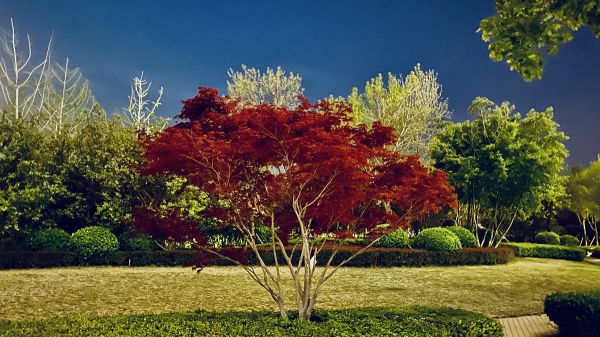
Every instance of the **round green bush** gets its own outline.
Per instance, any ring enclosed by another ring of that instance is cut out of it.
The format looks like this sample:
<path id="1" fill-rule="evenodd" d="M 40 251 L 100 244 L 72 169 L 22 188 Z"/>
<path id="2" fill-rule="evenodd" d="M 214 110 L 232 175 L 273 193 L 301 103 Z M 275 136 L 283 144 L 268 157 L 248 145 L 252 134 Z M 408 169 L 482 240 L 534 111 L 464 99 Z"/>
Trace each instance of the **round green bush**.
<path id="1" fill-rule="evenodd" d="M 416 236 L 412 243 L 414 247 L 431 251 L 449 251 L 458 250 L 462 248 L 461 242 L 458 236 L 451 231 L 447 229 L 439 227 L 435 227 L 433 228 L 429 228 L 422 231 Z"/>
<path id="2" fill-rule="evenodd" d="M 73 242 L 71 237 L 68 233 L 61 229 L 41 229 L 30 234 L 27 238 L 25 243 L 25 247 L 30 250 L 39 251 L 43 250 L 46 251 L 69 251 L 73 249 Z"/>
<path id="3" fill-rule="evenodd" d="M 443 227 L 454 233 L 460 240 L 461 244 L 463 248 L 475 248 L 480 246 L 475 236 L 472 232 L 465 228 L 461 226 L 451 226 L 449 227 Z"/>
<path id="4" fill-rule="evenodd" d="M 95 261 L 99 261 L 108 256 L 110 252 L 118 251 L 119 243 L 117 237 L 111 232 L 108 229 L 96 226 L 89 226 L 81 229 L 73 233 L 72 237 L 76 251 L 83 260 L 88 262 Z"/>
<path id="5" fill-rule="evenodd" d="M 596 337 L 600 336 L 600 305 L 600 292 L 560 292 L 547 295 L 544 301 L 544 311 L 552 321 L 558 325 L 560 330 L 561 336 Z"/>
<path id="6" fill-rule="evenodd" d="M 403 228 L 399 228 L 387 234 L 380 238 L 378 242 L 374 245 L 378 247 L 391 248 L 403 248 L 409 246 L 409 238 L 407 232 L 402 229 Z"/>
<path id="7" fill-rule="evenodd" d="M 557 233 L 551 232 L 546 232 L 548 231 L 544 232 L 541 232 L 536 234 L 534 238 L 534 243 L 545 244 L 560 245 L 560 237 Z"/>
<path id="8" fill-rule="evenodd" d="M 561 236 L 560 237 L 560 244 L 566 246 L 570 246 L 574 247 L 575 246 L 579 246 L 579 240 L 577 237 L 570 235 L 563 235 Z"/>
<path id="9" fill-rule="evenodd" d="M 156 243 L 150 235 L 144 234 L 136 234 L 128 232 L 120 235 L 119 237 L 120 249 L 124 251 L 143 251 L 154 250 L 158 247 Z"/>

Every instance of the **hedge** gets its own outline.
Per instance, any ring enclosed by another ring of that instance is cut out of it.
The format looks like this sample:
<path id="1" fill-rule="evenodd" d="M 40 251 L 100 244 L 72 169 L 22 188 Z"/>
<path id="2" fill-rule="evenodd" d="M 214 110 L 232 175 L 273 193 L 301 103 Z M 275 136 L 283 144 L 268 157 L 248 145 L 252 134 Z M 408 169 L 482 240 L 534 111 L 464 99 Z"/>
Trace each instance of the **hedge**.
<path id="1" fill-rule="evenodd" d="M 564 293 L 554 293 L 546 297 L 544 303 L 544 311 L 549 317 L 553 321 L 558 325 L 562 336 L 593 337 L 600 336 L 600 292 L 568 292 Z"/>
<path id="2" fill-rule="evenodd" d="M 595 258 L 600 258 L 600 247 L 595 247 L 597 248 L 594 248 L 590 251 L 592 252 L 591 256 Z"/>
<path id="3" fill-rule="evenodd" d="M 585 259 L 587 253 L 584 249 L 572 247 L 556 245 L 525 243 L 510 243 L 502 245 L 514 249 L 515 255 L 521 257 L 532 257 L 543 258 L 562 259 L 576 261 L 581 261 Z"/>
<path id="4" fill-rule="evenodd" d="M 459 237 L 451 231 L 445 228 L 437 227 L 433 227 L 422 230 L 414 239 L 411 245 L 416 248 L 425 249 L 431 251 L 454 251 L 463 248 Z"/>
<path id="5" fill-rule="evenodd" d="M 491 265 L 508 263 L 514 256 L 513 250 L 505 248 L 471 248 L 448 252 L 433 252 L 414 249 L 372 248 L 356 257 L 345 265 L 355 267 L 368 267 L 375 266 L 386 267 L 401 266 L 410 267 L 433 266 L 469 265 Z M 214 255 L 193 250 L 175 250 L 173 251 L 123 251 L 110 253 L 103 264 L 118 266 L 182 266 L 199 264 L 204 266 L 217 265 L 233 265 L 225 259 L 218 259 Z M 0 269 L 41 268 L 46 267 L 87 265 L 87 260 L 79 259 L 76 254 L 67 252 L 0 251 Z M 246 264 L 258 264 L 254 253 L 249 249 L 222 249 L 220 252 Z M 334 258 L 333 263 L 338 264 L 353 254 L 359 247 L 341 247 Z M 266 264 L 275 265 L 272 251 L 267 248 L 262 248 L 261 255 Z M 319 265 L 323 265 L 331 254 L 331 250 L 323 250 L 316 259 Z M 297 249 L 292 259 L 296 262 L 299 255 Z M 293 249 L 288 246 L 288 254 Z"/>
<path id="6" fill-rule="evenodd" d="M 463 248 L 474 248 L 479 247 L 479 243 L 475 236 L 471 231 L 464 227 L 454 225 L 456 226 L 442 227 L 449 230 L 455 234 L 460 240 Z"/>
<path id="7" fill-rule="evenodd" d="M 470 248 L 446 252 L 435 252 L 417 249 L 399 248 L 371 248 L 349 261 L 345 266 L 360 267 L 370 267 L 374 266 L 385 267 L 410 267 L 433 266 L 470 265 L 491 265 L 508 263 L 514 256 L 513 251 L 509 249 L 497 248 Z M 337 265 L 355 253 L 358 247 L 342 247 L 337 252 L 332 262 L 333 265 Z M 317 257 L 317 265 L 322 265 L 326 263 L 332 252 L 331 250 L 323 250 Z M 261 255 L 266 264 L 274 264 L 273 253 L 265 249 Z M 250 264 L 256 264 L 256 256 L 250 252 L 246 252 L 249 260 Z M 297 249 L 292 262 L 297 262 L 298 254 Z M 291 253 L 291 248 L 288 248 L 288 254 Z M 279 255 L 279 261 L 283 260 Z"/>
<path id="8" fill-rule="evenodd" d="M 16 269 L 41 268 L 71 266 L 78 265 L 78 261 L 77 254 L 70 252 L 44 251 L 0 251 L 0 269 Z"/>
<path id="9" fill-rule="evenodd" d="M 404 248 L 409 246 L 409 237 L 406 231 L 401 228 L 399 228 L 387 234 L 380 238 L 378 242 L 374 245 L 378 247 L 393 248 Z"/>
<path id="10" fill-rule="evenodd" d="M 274 312 L 230 312 L 222 313 L 199 311 L 192 313 L 178 313 L 139 315 L 127 315 L 96 317 L 54 318 L 42 320 L 16 321 L 5 321 L 0 323 L 0 335 L 7 337 L 27 337 L 42 336 L 49 337 L 68 336 L 107 337 L 160 336 L 164 337 L 203 336 L 217 337 L 234 336 L 247 337 L 270 336 L 308 336 L 381 337 L 385 336 L 414 337 L 503 337 L 502 325 L 496 320 L 485 315 L 457 309 L 445 308 L 436 309 L 417 307 L 410 308 L 364 308 L 324 311 L 316 310 L 310 322 L 293 319 L 284 321 Z"/>
<path id="11" fill-rule="evenodd" d="M 150 235 L 144 234 L 137 234 L 135 233 L 127 232 L 122 234 L 118 237 L 119 245 L 120 249 L 125 251 L 148 250 L 156 250 L 160 248 Z"/>
<path id="12" fill-rule="evenodd" d="M 39 251 L 43 250 L 48 251 L 69 251 L 73 250 L 73 241 L 71 236 L 65 230 L 54 228 L 48 228 L 39 230 L 32 233 L 28 236 L 25 242 L 25 247 L 30 250 L 35 250 Z"/>
<path id="13" fill-rule="evenodd" d="M 105 228 L 97 226 L 90 226 L 78 230 L 72 234 L 72 237 L 75 249 L 79 256 L 88 263 L 100 265 L 110 263 L 110 253 L 118 250 L 119 244 L 117 237 L 109 230 Z"/>
<path id="14" fill-rule="evenodd" d="M 560 237 L 557 233 L 548 231 L 544 231 L 546 232 L 540 232 L 536 234 L 533 241 L 539 244 L 543 244 L 560 245 Z"/>
<path id="15" fill-rule="evenodd" d="M 574 236 L 570 235 L 561 235 L 560 238 L 560 245 L 567 246 L 575 247 L 579 246 L 579 242 L 580 242 L 578 238 Z"/>

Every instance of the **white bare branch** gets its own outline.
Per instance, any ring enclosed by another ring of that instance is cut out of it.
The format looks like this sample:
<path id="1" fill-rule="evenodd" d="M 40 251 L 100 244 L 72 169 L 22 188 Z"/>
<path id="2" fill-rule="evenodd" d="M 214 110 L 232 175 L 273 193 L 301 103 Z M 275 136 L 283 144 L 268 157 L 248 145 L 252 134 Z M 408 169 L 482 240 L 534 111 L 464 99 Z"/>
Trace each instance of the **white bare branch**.
<path id="1" fill-rule="evenodd" d="M 76 129 L 88 122 L 95 100 L 89 87 L 89 82 L 84 79 L 79 68 L 70 68 L 70 60 L 66 58 L 64 65 L 58 64 L 49 68 L 43 82 L 44 90 L 41 91 L 45 94 L 41 100 L 40 112 L 43 119 L 42 127 L 56 135 L 60 134 L 67 126 Z"/>
<path id="2" fill-rule="evenodd" d="M 148 98 L 152 83 L 143 78 L 144 75 L 142 71 L 141 76 L 133 78 L 133 83 L 131 87 L 131 93 L 129 97 L 129 103 L 128 107 L 124 109 L 125 120 L 126 124 L 131 126 L 138 130 L 143 130 L 148 132 L 158 128 L 160 130 L 166 127 L 168 123 L 168 119 L 157 116 L 156 111 L 162 105 L 161 100 L 164 92 L 162 85 L 158 91 L 158 97 L 153 101 Z"/>
<path id="3" fill-rule="evenodd" d="M 269 68 L 263 73 L 258 69 L 242 65 L 242 72 L 236 72 L 229 68 L 228 75 L 231 81 L 227 81 L 228 92 L 230 97 L 240 100 L 240 104 L 244 105 L 273 104 L 277 106 L 295 109 L 299 104 L 298 96 L 302 94 L 304 90 L 301 84 L 302 78 L 298 75 L 291 72 L 288 74 L 278 66 L 275 70 Z"/>
<path id="4" fill-rule="evenodd" d="M 17 120 L 30 117 L 34 111 L 34 107 L 41 105 L 42 98 L 44 97 L 42 81 L 46 74 L 48 65 L 50 61 L 50 53 L 52 38 L 50 38 L 44 58 L 40 61 L 34 62 L 33 60 L 34 54 L 30 37 L 31 36 L 27 35 L 27 44 L 26 49 L 22 50 L 15 28 L 13 19 L 11 18 L 11 28 L 10 32 L 3 32 L 0 38 L 0 90 L 1 94 L 0 99 L 0 108 L 3 114 L 10 114 Z"/>

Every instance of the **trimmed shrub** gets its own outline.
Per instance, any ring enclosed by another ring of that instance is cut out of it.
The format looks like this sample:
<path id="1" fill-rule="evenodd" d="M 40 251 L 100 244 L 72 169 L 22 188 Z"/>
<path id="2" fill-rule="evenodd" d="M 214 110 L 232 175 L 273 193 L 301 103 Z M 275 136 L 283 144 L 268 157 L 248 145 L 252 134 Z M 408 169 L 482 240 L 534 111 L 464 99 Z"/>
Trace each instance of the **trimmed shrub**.
<path id="1" fill-rule="evenodd" d="M 539 244 L 543 244 L 560 245 L 560 237 L 557 233 L 551 232 L 546 232 L 541 232 L 536 234 L 534 238 L 534 242 Z"/>
<path id="2" fill-rule="evenodd" d="M 0 324 L 0 335 L 7 337 L 25 337 L 42 336 L 51 337 L 66 336 L 111 337 L 156 336 L 170 337 L 181 336 L 233 336 L 248 337 L 271 336 L 338 336 L 353 337 L 357 336 L 370 337 L 388 336 L 409 337 L 503 337 L 503 328 L 497 320 L 481 314 L 450 308 L 432 308 L 414 307 L 410 308 L 360 308 L 340 310 L 315 311 L 311 323 L 296 320 L 284 321 L 274 312 L 226 312 L 222 313 L 201 311 L 193 313 L 180 313 L 86 317 L 59 317 L 42 320 L 16 321 L 7 321 Z"/>
<path id="3" fill-rule="evenodd" d="M 588 253 L 584 249 L 557 245 L 536 244 L 528 243 L 509 243 L 502 246 L 511 247 L 515 250 L 515 255 L 521 257 L 532 257 L 543 258 L 562 259 L 576 261 L 580 261 L 584 260 Z"/>
<path id="4" fill-rule="evenodd" d="M 123 233 L 118 237 L 121 250 L 125 251 L 154 250 L 158 248 L 158 246 L 151 236 L 146 234 Z"/>
<path id="5" fill-rule="evenodd" d="M 508 263 L 514 256 L 513 250 L 508 248 L 470 248 L 446 252 L 435 252 L 417 249 L 397 248 L 371 248 L 349 261 L 345 266 L 354 267 L 369 267 L 373 266 L 384 267 L 400 267 L 444 266 L 463 265 L 491 265 Z M 344 247 L 339 250 L 331 263 L 337 265 L 355 253 L 359 247 Z M 258 264 L 254 255 L 250 250 L 236 252 L 236 259 L 245 261 L 249 264 Z M 317 265 L 324 265 L 330 257 L 332 251 L 325 248 L 317 257 Z M 264 262 L 269 265 L 274 265 L 273 251 L 263 248 L 261 255 Z M 292 259 L 293 264 L 298 262 L 297 249 Z M 287 247 L 288 256 L 292 251 L 292 247 Z M 282 261 L 283 257 L 278 254 L 278 260 Z"/>
<path id="6" fill-rule="evenodd" d="M 579 246 L 579 240 L 577 237 L 570 235 L 563 235 L 561 236 L 560 237 L 560 245 L 566 246 L 575 247 Z"/>
<path id="7" fill-rule="evenodd" d="M 73 252 L 41 251 L 0 251 L 0 269 L 18 269 L 41 268 L 73 266 L 78 264 L 77 255 Z"/>
<path id="8" fill-rule="evenodd" d="M 73 248 L 73 241 L 70 235 L 62 229 L 41 229 L 30 234 L 27 238 L 25 243 L 25 247 L 30 250 L 39 251 L 43 250 L 46 251 L 71 251 Z"/>
<path id="9" fill-rule="evenodd" d="M 592 249 L 592 253 L 591 256 L 595 258 L 600 258 L 600 247 L 595 247 L 597 248 Z"/>
<path id="10" fill-rule="evenodd" d="M 89 226 L 81 229 L 72 234 L 75 250 L 83 261 L 90 264 L 105 264 L 110 261 L 110 253 L 118 250 L 119 244 L 117 237 L 111 232 L 108 229 L 96 226 Z"/>
<path id="11" fill-rule="evenodd" d="M 544 303 L 544 311 L 554 323 L 558 324 L 561 335 L 583 337 L 596 337 L 600 336 L 600 292 L 566 292 L 564 293 L 554 293 L 546 297 Z"/>
<path id="12" fill-rule="evenodd" d="M 413 247 L 433 251 L 450 251 L 457 250 L 462 248 L 461 242 L 458 236 L 451 231 L 447 229 L 439 227 L 435 227 L 433 228 L 429 228 L 422 231 L 415 237 L 412 243 Z"/>
<path id="13" fill-rule="evenodd" d="M 394 248 L 403 248 L 409 246 L 409 238 L 407 233 L 403 229 L 399 228 L 391 232 L 380 238 L 378 242 L 374 245 L 377 247 Z"/>
<path id="14" fill-rule="evenodd" d="M 452 226 L 448 227 L 443 227 L 451 231 L 460 239 L 462 247 L 465 248 L 474 248 L 479 247 L 479 244 L 475 236 L 472 232 L 465 228 L 461 226 Z"/>

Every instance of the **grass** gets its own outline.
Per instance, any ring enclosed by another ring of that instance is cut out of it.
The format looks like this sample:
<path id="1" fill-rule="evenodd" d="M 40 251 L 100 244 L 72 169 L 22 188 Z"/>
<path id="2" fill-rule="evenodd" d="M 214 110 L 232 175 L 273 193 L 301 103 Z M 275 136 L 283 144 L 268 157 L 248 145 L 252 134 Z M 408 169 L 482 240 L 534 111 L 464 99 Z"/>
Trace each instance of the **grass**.
<path id="1" fill-rule="evenodd" d="M 14 320 L 60 316 L 130 314 L 177 312 L 203 309 L 215 311 L 248 310 L 270 310 L 274 308 L 267 294 L 240 269 L 233 267 L 209 267 L 198 274 L 184 267 L 81 267 L 71 268 L 37 269 L 0 271 L 0 318 Z M 584 262 L 525 258 L 520 258 L 508 265 L 484 266 L 405 268 L 345 268 L 325 284 L 318 305 L 322 309 L 331 309 L 370 306 L 401 306 L 410 305 L 433 306 L 448 306 L 498 316 L 522 315 L 542 312 L 544 296 L 555 291 L 600 290 L 600 266 Z"/>

